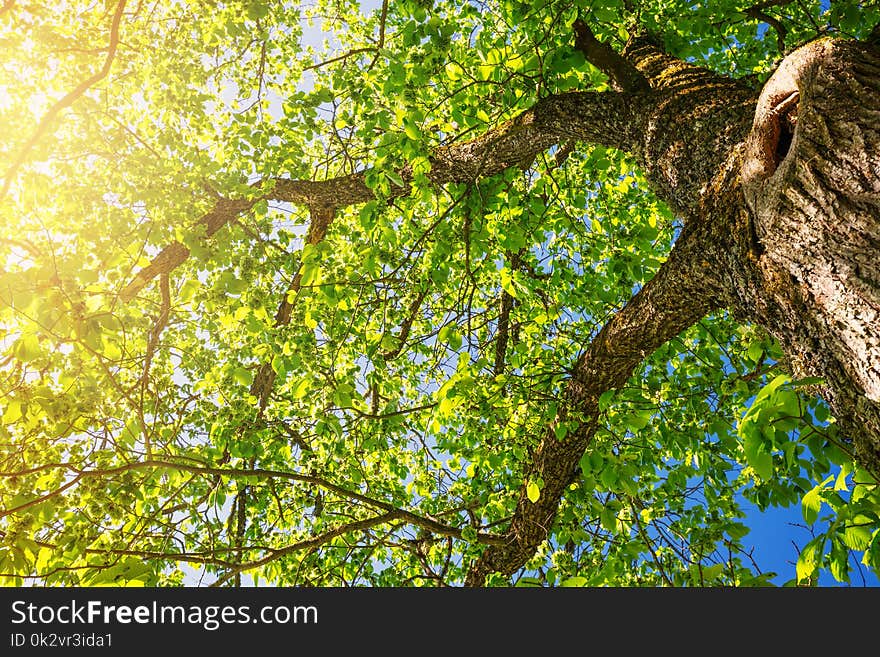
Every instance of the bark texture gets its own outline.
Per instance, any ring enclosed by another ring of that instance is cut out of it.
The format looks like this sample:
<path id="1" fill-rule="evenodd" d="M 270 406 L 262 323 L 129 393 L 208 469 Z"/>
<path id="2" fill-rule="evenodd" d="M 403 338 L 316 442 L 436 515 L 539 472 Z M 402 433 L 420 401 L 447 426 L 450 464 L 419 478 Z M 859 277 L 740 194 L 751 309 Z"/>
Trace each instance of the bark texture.
<path id="1" fill-rule="evenodd" d="M 479 587 L 492 571 L 511 575 L 528 561 L 549 533 L 557 508 L 579 459 L 594 434 L 598 395 L 624 384 L 636 366 L 659 345 L 697 321 L 717 303 L 732 308 L 739 318 L 761 325 L 780 341 L 793 376 L 820 376 L 827 382 L 821 389 L 863 466 L 880 472 L 880 184 L 880 63 L 875 46 L 851 42 L 818 41 L 790 55 L 757 98 L 748 88 L 666 55 L 649 38 L 631 41 L 624 54 L 651 83 L 652 91 L 639 96 L 639 124 L 645 137 L 631 146 L 655 189 L 686 221 L 687 230 L 656 277 L 606 326 L 577 363 L 567 391 L 568 408 L 584 414 L 587 420 L 562 442 L 549 430 L 529 465 L 504 545 L 488 547 L 470 569 L 466 584 Z M 546 482 L 538 502 L 530 503 L 524 485 L 540 477 Z"/>
<path id="2" fill-rule="evenodd" d="M 634 152 L 657 194 L 661 197 L 686 221 L 704 214 L 705 195 L 714 193 L 710 185 L 725 166 L 734 147 L 745 139 L 751 126 L 756 102 L 756 92 L 742 83 L 668 55 L 649 37 L 633 39 L 623 52 L 651 83 L 652 89 L 639 122 L 645 127 L 642 138 Z"/>
<path id="3" fill-rule="evenodd" d="M 745 317 L 762 325 L 780 341 L 794 376 L 818 376 L 827 381 L 821 390 L 863 465 L 880 472 L 880 49 L 863 43 L 821 40 L 792 53 L 765 87 L 744 156 L 743 183 L 748 215 L 755 228 L 756 258 L 746 261 L 736 286 L 736 309 Z"/>

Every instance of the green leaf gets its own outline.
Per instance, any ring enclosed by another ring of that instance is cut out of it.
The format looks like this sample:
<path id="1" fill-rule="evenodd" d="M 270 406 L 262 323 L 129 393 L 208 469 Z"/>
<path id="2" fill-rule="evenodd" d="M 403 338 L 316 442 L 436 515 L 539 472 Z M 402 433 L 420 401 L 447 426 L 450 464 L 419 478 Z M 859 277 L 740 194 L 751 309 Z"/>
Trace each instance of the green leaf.
<path id="1" fill-rule="evenodd" d="M 601 394 L 598 400 L 598 406 L 599 410 L 603 412 L 608 409 L 613 401 L 616 391 L 613 389 L 611 389 Z"/>
<path id="2" fill-rule="evenodd" d="M 713 582 L 723 574 L 726 567 L 725 564 L 715 564 L 707 567 L 703 567 L 702 574 L 703 581 L 707 584 Z"/>
<path id="3" fill-rule="evenodd" d="M 869 518 L 862 516 L 858 516 L 851 521 L 852 524 L 846 525 L 842 533 L 842 540 L 845 545 L 851 549 L 856 550 L 864 550 L 870 544 L 876 524 L 872 523 Z"/>
<path id="4" fill-rule="evenodd" d="M 299 382 L 293 390 L 292 395 L 294 399 L 299 400 L 305 398 L 309 392 L 311 388 L 311 381 L 309 378 L 305 378 L 299 381 Z"/>
<path id="5" fill-rule="evenodd" d="M 600 480 L 607 491 L 608 490 L 613 490 L 618 480 L 618 471 L 610 464 L 606 464 L 600 475 Z"/>
<path id="6" fill-rule="evenodd" d="M 421 134 L 417 126 L 412 122 L 408 120 L 404 122 L 404 131 L 407 137 L 413 140 L 418 140 L 421 138 Z M 403 180 L 399 178 L 398 186 L 403 186 Z"/>
<path id="7" fill-rule="evenodd" d="M 799 555 L 796 565 L 796 575 L 798 582 L 802 582 L 811 579 L 817 571 L 820 560 L 823 539 L 820 537 L 816 537 L 806 544 Z"/>
<path id="8" fill-rule="evenodd" d="M 535 577 L 521 577 L 516 584 L 517 587 L 542 588 L 543 586 L 541 580 Z"/>
<path id="9" fill-rule="evenodd" d="M 529 482 L 526 489 L 527 497 L 531 503 L 536 503 L 540 497 L 540 489 L 537 484 L 533 482 Z"/>
<path id="10" fill-rule="evenodd" d="M 438 334 L 438 338 L 441 342 L 446 344 L 454 351 L 458 351 L 462 345 L 462 338 L 457 329 L 457 325 L 453 324 L 447 324 L 441 328 Z"/>
<path id="11" fill-rule="evenodd" d="M 728 535 L 734 540 L 739 540 L 745 537 L 750 532 L 750 528 L 744 524 L 735 522 L 728 525 L 726 528 Z"/>
<path id="12" fill-rule="evenodd" d="M 36 335 L 32 334 L 25 334 L 15 342 L 14 354 L 17 359 L 23 363 L 27 363 L 37 359 L 41 354 L 39 341 Z"/>
<path id="13" fill-rule="evenodd" d="M 740 424 L 740 435 L 744 435 L 743 448 L 747 463 L 752 467 L 759 478 L 763 480 L 768 480 L 772 477 L 774 469 L 772 456 L 766 443 L 762 432 L 758 430 L 757 426 L 752 423 L 746 425 Z"/>
<path id="14" fill-rule="evenodd" d="M 270 7 L 265 3 L 260 1 L 252 0 L 248 6 L 247 12 L 249 17 L 254 20 L 265 18 L 268 15 Z"/>
<path id="15" fill-rule="evenodd" d="M 647 426 L 651 419 L 653 411 L 647 410 L 636 414 L 630 414 L 625 417 L 624 421 L 627 426 L 635 433 L 639 432 Z"/>
<path id="16" fill-rule="evenodd" d="M 617 514 L 613 509 L 605 508 L 600 512 L 600 522 L 603 528 L 611 532 L 617 532 Z"/>
<path id="17" fill-rule="evenodd" d="M 303 264 L 301 272 L 301 286 L 306 287 L 315 285 L 320 282 L 320 267 L 318 263 L 314 262 L 307 262 Z"/>
<path id="18" fill-rule="evenodd" d="M 512 272 L 505 267 L 499 271 L 501 287 L 506 292 L 513 298 L 518 298 L 518 292 L 517 287 L 514 281 Z"/>
<path id="19" fill-rule="evenodd" d="M 617 12 L 612 9 L 603 7 L 599 7 L 593 10 L 592 14 L 597 20 L 607 22 L 613 22 L 617 20 L 618 16 Z"/>
<path id="20" fill-rule="evenodd" d="M 805 521 L 809 524 L 814 523 L 817 519 L 822 503 L 821 491 L 823 486 L 818 485 L 805 494 L 802 499 L 802 513 Z"/>
<path id="21" fill-rule="evenodd" d="M 24 411 L 24 406 L 20 400 L 10 400 L 7 404 L 2 416 L 2 423 L 8 425 L 16 422 L 23 417 Z"/>
<path id="22" fill-rule="evenodd" d="M 748 348 L 747 353 L 750 359 L 754 362 L 758 362 L 763 354 L 764 352 L 762 343 L 757 341 L 751 343 Z"/>
<path id="23" fill-rule="evenodd" d="M 586 587 L 588 584 L 588 579 L 584 577 L 580 576 L 574 576 L 563 580 L 560 584 L 561 587 Z"/>
<path id="24" fill-rule="evenodd" d="M 835 481 L 834 490 L 837 491 L 845 491 L 849 489 L 846 482 L 848 476 L 852 471 L 852 463 L 845 463 L 842 467 Z"/>
<path id="25" fill-rule="evenodd" d="M 750 462 L 750 463 L 759 477 L 763 480 L 771 480 L 773 473 L 773 460 L 771 455 L 762 447 L 756 452 L 754 457 Z"/>
<path id="26" fill-rule="evenodd" d="M 400 174 L 395 171 L 391 169 L 383 171 L 383 172 L 386 177 L 397 186 L 402 188 L 405 187 L 405 183 L 403 179 Z"/>
<path id="27" fill-rule="evenodd" d="M 232 375 L 234 379 L 240 384 L 246 386 L 250 386 L 253 381 L 253 375 L 250 370 L 242 367 L 237 367 L 233 369 Z"/>

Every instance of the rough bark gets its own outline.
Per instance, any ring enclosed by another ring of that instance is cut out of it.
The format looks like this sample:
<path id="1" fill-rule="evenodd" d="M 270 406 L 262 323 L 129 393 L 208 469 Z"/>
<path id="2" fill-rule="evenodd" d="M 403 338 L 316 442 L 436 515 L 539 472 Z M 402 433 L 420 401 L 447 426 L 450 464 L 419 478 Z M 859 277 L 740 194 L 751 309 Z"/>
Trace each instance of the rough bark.
<path id="1" fill-rule="evenodd" d="M 758 102 L 746 88 L 665 55 L 650 39 L 634 40 L 624 52 L 652 84 L 653 101 L 643 100 L 645 139 L 634 150 L 655 190 L 693 227 L 685 249 L 681 240 L 655 278 L 607 325 L 578 362 L 567 391 L 568 406 L 589 418 L 562 442 L 549 430 L 528 467 L 505 545 L 488 548 L 469 570 L 466 584 L 479 587 L 492 571 L 511 575 L 528 561 L 549 533 L 559 503 L 579 459 L 594 433 L 597 396 L 623 384 L 636 365 L 660 344 L 697 320 L 712 307 L 709 298 L 733 309 L 739 318 L 761 325 L 780 341 L 794 376 L 819 376 L 827 382 L 821 389 L 863 466 L 880 472 L 880 257 L 880 93 L 880 58 L 876 49 L 865 44 L 823 41 L 793 53 L 766 86 Z M 546 483 L 534 505 L 525 496 L 525 484 L 540 477 Z"/>
<path id="2" fill-rule="evenodd" d="M 634 152 L 655 192 L 671 206 L 684 221 L 701 214 L 705 194 L 712 194 L 711 183 L 725 165 L 734 147 L 746 137 L 751 126 L 756 100 L 754 90 L 734 80 L 668 55 L 650 38 L 642 37 L 630 41 L 623 53 L 649 81 L 652 87 L 651 101 L 646 103 L 645 115 L 640 121 L 646 126 L 642 141 Z"/>
<path id="3" fill-rule="evenodd" d="M 756 236 L 755 258 L 746 259 L 734 282 L 735 307 L 742 316 L 763 326 L 780 341 L 794 376 L 817 376 L 827 381 L 820 389 L 862 464 L 880 473 L 880 49 L 862 43 L 822 40 L 793 52 L 765 87 L 746 149 L 742 175 L 747 211 Z"/>

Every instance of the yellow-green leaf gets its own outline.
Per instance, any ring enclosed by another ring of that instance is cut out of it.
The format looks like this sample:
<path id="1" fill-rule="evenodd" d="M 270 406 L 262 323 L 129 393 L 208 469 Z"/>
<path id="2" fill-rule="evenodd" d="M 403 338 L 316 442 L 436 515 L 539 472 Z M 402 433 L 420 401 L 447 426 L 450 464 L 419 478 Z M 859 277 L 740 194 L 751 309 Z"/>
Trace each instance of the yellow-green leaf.
<path id="1" fill-rule="evenodd" d="M 535 482 L 529 482 L 526 489 L 527 497 L 532 503 L 536 503 L 540 497 L 540 489 Z"/>

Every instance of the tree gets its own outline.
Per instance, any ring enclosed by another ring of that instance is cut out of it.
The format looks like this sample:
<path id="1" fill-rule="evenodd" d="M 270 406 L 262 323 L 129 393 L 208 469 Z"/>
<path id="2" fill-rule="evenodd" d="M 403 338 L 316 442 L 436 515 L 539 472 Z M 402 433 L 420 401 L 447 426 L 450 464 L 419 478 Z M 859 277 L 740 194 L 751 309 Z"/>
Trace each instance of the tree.
<path id="1" fill-rule="evenodd" d="M 849 1 L 665 2 L 646 0 L 450 2 L 289 3 L 117 2 L 73 3 L 51 10 L 37 2 L 5 2 L 0 14 L 5 49 L 2 154 L 2 426 L 0 430 L 0 572 L 9 582 L 171 584 L 251 582 L 285 585 L 760 585 L 774 579 L 752 559 L 744 508 L 800 505 L 810 532 L 785 580 L 814 585 L 823 571 L 847 582 L 854 568 L 880 572 L 880 92 L 880 10 Z M 333 38 L 318 46 L 315 25 Z"/>

